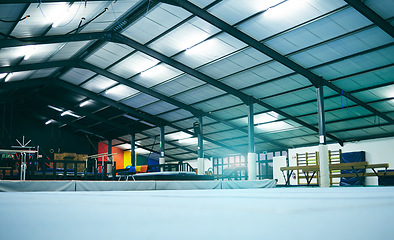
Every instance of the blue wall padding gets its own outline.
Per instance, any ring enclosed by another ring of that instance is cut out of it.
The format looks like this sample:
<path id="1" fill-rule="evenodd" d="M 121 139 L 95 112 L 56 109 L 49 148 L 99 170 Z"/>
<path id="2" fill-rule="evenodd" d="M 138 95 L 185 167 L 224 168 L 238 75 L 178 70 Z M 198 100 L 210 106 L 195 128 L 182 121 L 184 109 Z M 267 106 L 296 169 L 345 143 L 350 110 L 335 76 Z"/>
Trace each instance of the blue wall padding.
<path id="1" fill-rule="evenodd" d="M 365 151 L 359 151 L 357 152 L 352 152 L 342 153 L 341 156 L 341 163 L 360 162 L 366 161 L 365 155 Z M 348 177 L 346 178 L 341 178 L 340 182 L 340 186 L 359 185 L 363 185 L 365 181 L 365 177 L 361 178 L 361 183 L 358 177 Z M 353 170 L 341 170 L 341 173 L 344 174 L 354 173 Z M 360 169 L 356 170 L 356 172 L 361 174 L 365 172 L 365 169 Z"/>

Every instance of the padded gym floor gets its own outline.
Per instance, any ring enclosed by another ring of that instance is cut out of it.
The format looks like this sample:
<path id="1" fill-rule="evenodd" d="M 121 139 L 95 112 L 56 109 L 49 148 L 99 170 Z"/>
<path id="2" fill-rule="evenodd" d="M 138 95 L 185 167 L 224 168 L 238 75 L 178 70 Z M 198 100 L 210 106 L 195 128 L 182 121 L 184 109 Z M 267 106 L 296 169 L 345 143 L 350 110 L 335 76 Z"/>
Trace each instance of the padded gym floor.
<path id="1" fill-rule="evenodd" d="M 0 229 L 3 239 L 59 239 L 212 239 L 306 239 L 310 238 L 327 239 L 391 239 L 394 233 L 392 217 L 394 213 L 394 187 L 343 187 L 321 188 L 294 187 L 294 188 L 219 189 L 203 190 L 159 190 L 137 191 L 77 191 L 55 192 L 0 192 Z"/>

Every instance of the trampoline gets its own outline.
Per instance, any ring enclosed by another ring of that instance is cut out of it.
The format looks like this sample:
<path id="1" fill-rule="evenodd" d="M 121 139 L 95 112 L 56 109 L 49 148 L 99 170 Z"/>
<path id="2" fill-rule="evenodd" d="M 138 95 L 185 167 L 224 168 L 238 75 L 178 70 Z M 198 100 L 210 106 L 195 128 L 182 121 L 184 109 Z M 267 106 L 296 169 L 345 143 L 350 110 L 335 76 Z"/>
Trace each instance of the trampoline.
<path id="1" fill-rule="evenodd" d="M 394 232 L 392 221 L 394 210 L 394 187 L 351 187 L 338 188 L 275 188 L 253 189 L 141 191 L 47 192 L 8 192 L 0 193 L 0 229 L 3 239 L 61 239 L 172 239 L 235 239 L 303 239 L 314 238 L 330 240 L 334 238 L 351 240 L 356 239 L 392 239 Z"/>

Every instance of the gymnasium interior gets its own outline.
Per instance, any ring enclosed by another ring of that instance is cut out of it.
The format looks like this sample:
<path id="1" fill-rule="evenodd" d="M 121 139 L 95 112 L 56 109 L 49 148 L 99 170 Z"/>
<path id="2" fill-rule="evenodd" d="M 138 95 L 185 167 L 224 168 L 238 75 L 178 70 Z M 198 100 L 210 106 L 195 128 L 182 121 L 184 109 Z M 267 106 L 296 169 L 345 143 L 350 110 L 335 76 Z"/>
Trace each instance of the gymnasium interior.
<path id="1" fill-rule="evenodd" d="M 69 0 L 0 0 L 0 239 L 107 239 L 111 238 L 144 239 L 341 239 L 392 239 L 394 207 L 394 0 Z"/>

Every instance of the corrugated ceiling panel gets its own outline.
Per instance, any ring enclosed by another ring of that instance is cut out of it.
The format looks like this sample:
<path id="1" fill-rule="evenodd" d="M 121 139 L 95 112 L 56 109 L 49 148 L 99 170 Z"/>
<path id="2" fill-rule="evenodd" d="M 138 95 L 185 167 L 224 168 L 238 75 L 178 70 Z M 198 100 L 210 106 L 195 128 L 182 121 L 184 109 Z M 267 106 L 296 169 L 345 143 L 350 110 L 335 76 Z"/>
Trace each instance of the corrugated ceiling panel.
<path id="1" fill-rule="evenodd" d="M 220 118 L 225 120 L 227 119 L 231 119 L 245 117 L 247 110 L 246 106 L 236 106 L 238 107 L 234 107 L 226 109 L 221 110 L 214 113 L 214 114 Z M 238 122 L 233 120 L 231 122 L 239 126 L 243 126 Z M 247 126 L 247 123 L 246 124 Z"/>
<path id="2" fill-rule="evenodd" d="M 226 95 L 221 97 L 213 99 L 214 100 L 205 101 L 195 105 L 196 108 L 202 109 L 207 112 L 213 111 L 224 108 L 228 107 L 242 103 L 241 100 L 234 96 L 230 95 Z M 216 116 L 216 111 L 215 114 Z"/>
<path id="3" fill-rule="evenodd" d="M 215 96 L 223 94 L 225 92 L 217 88 L 210 85 L 206 85 L 187 92 L 183 94 L 180 94 L 173 98 L 188 104 L 192 104 Z"/>
<path id="4" fill-rule="evenodd" d="M 36 71 L 21 71 L 19 72 L 15 72 L 11 73 L 11 76 L 9 80 L 8 80 L 9 82 L 23 80 L 27 78 Z"/>
<path id="5" fill-rule="evenodd" d="M 159 61 L 143 53 L 139 52 L 137 52 L 122 61 L 109 69 L 109 71 L 122 77 L 127 79 L 136 74 L 146 70 L 154 66 L 159 63 Z"/>
<path id="6" fill-rule="evenodd" d="M 371 104 L 369 105 L 373 107 L 374 107 L 374 108 L 379 110 L 381 112 L 394 111 L 394 99 L 391 99 L 393 100 L 383 102 L 379 102 Z"/>
<path id="7" fill-rule="evenodd" d="M 394 70 L 394 67 L 389 67 L 387 68 L 379 69 L 379 70 L 358 75 L 343 79 L 336 81 L 335 80 L 335 85 L 344 89 L 346 89 L 346 91 L 351 91 L 359 89 L 389 82 L 394 82 L 394 75 L 392 74 Z"/>
<path id="8" fill-rule="evenodd" d="M 264 82 L 265 80 L 264 78 L 250 71 L 243 71 L 243 72 L 224 78 L 222 82 L 236 89 L 242 89 L 252 85 L 258 84 Z"/>
<path id="9" fill-rule="evenodd" d="M 226 59 L 235 63 L 245 68 L 249 68 L 265 62 L 271 60 L 271 58 L 257 50 L 253 48 L 245 48 L 245 49 L 230 56 L 226 58 Z"/>
<path id="10" fill-rule="evenodd" d="M 183 109 L 177 109 L 179 110 L 172 111 L 169 113 L 167 113 L 160 115 L 160 118 L 162 118 L 166 120 L 171 122 L 190 117 L 194 116 L 189 112 Z"/>
<path id="11" fill-rule="evenodd" d="M 95 73 L 89 70 L 77 68 L 72 68 L 60 77 L 60 79 L 64 80 L 73 84 L 77 85 L 85 81 L 89 78 L 95 75 Z"/>
<path id="12" fill-rule="evenodd" d="M 172 96 L 174 95 L 182 92 L 202 85 L 206 83 L 192 76 L 188 75 L 184 75 L 176 79 L 159 85 L 153 88 L 155 90 L 168 96 Z"/>
<path id="13" fill-rule="evenodd" d="M 156 102 L 145 107 L 140 108 L 140 110 L 141 110 L 148 113 L 153 115 L 157 115 L 164 112 L 174 109 L 178 108 L 177 107 L 173 105 L 166 102 L 160 101 L 158 102 Z"/>
<path id="14" fill-rule="evenodd" d="M 139 91 L 136 90 L 125 85 L 120 84 L 110 89 L 109 89 L 105 92 L 105 96 L 113 100 L 118 101 L 127 97 L 138 93 Z"/>
<path id="15" fill-rule="evenodd" d="M 243 67 L 233 62 L 226 59 L 224 59 L 199 69 L 199 71 L 213 78 L 218 79 L 243 70 Z"/>
<path id="16" fill-rule="evenodd" d="M 168 56 L 171 56 L 179 52 L 187 49 L 203 41 L 215 33 L 219 32 L 219 29 L 201 19 L 197 17 L 195 17 L 178 27 L 174 30 L 157 40 L 149 46 L 153 49 L 158 51 Z"/>
<path id="17" fill-rule="evenodd" d="M 393 46 L 378 51 L 366 54 L 349 59 L 335 63 L 330 65 L 317 68 L 312 70 L 315 73 L 322 76 L 327 79 L 339 77 L 346 75 L 355 73 L 359 71 L 363 71 L 365 70 L 390 64 L 394 61 L 394 46 Z M 336 75 L 334 71 L 329 69 L 332 68 L 339 73 Z M 329 73 L 326 76 L 326 71 Z"/>
<path id="18" fill-rule="evenodd" d="M 386 19 L 394 16 L 394 12 L 391 10 L 394 9 L 394 2 L 390 0 L 383 0 L 377 1 L 371 0 L 368 0 L 364 1 L 364 3 L 373 10 L 381 16 Z"/>
<path id="19" fill-rule="evenodd" d="M 0 48 L 0 62 L 1 66 L 10 66 L 26 56 L 31 56 L 27 60 L 23 60 L 20 64 L 25 64 L 41 62 L 53 54 L 62 44 L 44 44 L 42 45 L 35 45 L 37 46 L 28 45 L 19 47 L 5 48 Z"/>
<path id="20" fill-rule="evenodd" d="M 209 39 L 203 42 L 180 54 L 173 58 L 191 67 L 195 68 L 201 65 L 221 57 L 226 55 L 231 52 L 233 52 L 245 46 L 245 44 L 237 40 L 226 33 L 220 33 L 217 37 Z"/>
<path id="21" fill-rule="evenodd" d="M 183 9 L 178 7 L 166 4 L 160 4 L 139 20 L 137 21 L 123 32 L 123 34 L 143 44 L 147 43 L 150 40 L 164 32 L 164 31 L 180 22 L 185 18 L 191 15 L 190 13 Z"/>
<path id="22" fill-rule="evenodd" d="M 393 84 L 385 87 L 375 88 L 377 89 L 371 89 L 371 90 L 353 94 L 356 97 L 365 102 L 373 101 L 381 99 L 392 98 L 394 98 L 394 81 Z M 364 96 L 362 95 L 365 94 Z"/>
<path id="23" fill-rule="evenodd" d="M 25 8 L 25 4 L 4 4 L 0 9 L 0 15 L 2 20 L 9 21 L 16 21 L 19 16 L 24 9 Z M 0 32 L 5 34 L 9 32 L 13 26 L 15 24 L 12 22 L 0 22 Z M 0 35 L 0 39 L 6 38 L 7 37 Z"/>
<path id="24" fill-rule="evenodd" d="M 105 13 L 100 16 L 91 23 L 86 26 L 81 32 L 97 32 L 101 31 L 116 22 L 118 25 L 120 23 L 115 21 L 121 16 L 129 9 L 135 5 L 138 1 L 139 0 L 118 0 L 108 3 L 108 2 L 101 8 L 103 9 L 98 9 L 97 14 L 98 14 L 104 10 L 106 6 L 108 9 Z M 98 15 L 93 16 L 94 17 Z"/>
<path id="25" fill-rule="evenodd" d="M 55 71 L 59 69 L 60 68 L 51 68 L 49 69 L 42 69 L 37 71 L 33 74 L 32 75 L 31 77 L 30 75 L 30 79 L 37 78 L 43 78 L 47 77 L 53 73 Z"/>
<path id="26" fill-rule="evenodd" d="M 300 53 L 292 56 L 289 58 L 299 63 L 305 67 L 309 68 L 316 65 L 321 63 L 330 61 L 353 54 L 360 52 L 389 43 L 394 41 L 387 34 L 378 28 L 372 28 L 357 34 L 331 42 L 326 44 Z M 308 56 L 313 56 L 311 58 Z"/>
<path id="27" fill-rule="evenodd" d="M 132 80 L 136 83 L 146 87 L 150 88 L 161 83 L 166 81 L 167 80 L 177 76 L 183 73 L 179 70 L 169 65 L 162 63 L 161 63 L 149 69 L 134 77 Z"/>
<path id="28" fill-rule="evenodd" d="M 216 133 L 214 133 L 207 135 L 211 138 L 216 139 L 220 139 L 220 141 L 227 139 L 235 138 L 240 137 L 248 138 L 246 137 L 249 137 L 245 134 L 237 130 L 229 130 L 227 131 L 220 132 Z"/>
<path id="29" fill-rule="evenodd" d="M 154 102 L 157 101 L 159 101 L 159 99 L 144 93 L 140 93 L 135 96 L 124 101 L 122 101 L 122 103 L 132 107 L 134 108 L 138 108 Z"/>
<path id="30" fill-rule="evenodd" d="M 84 60 L 92 64 L 101 68 L 106 68 L 115 62 L 119 60 L 134 50 L 126 45 L 109 42 L 108 42 L 101 48 Z"/>
<path id="31" fill-rule="evenodd" d="M 209 11 L 212 14 L 226 22 L 232 25 L 260 11 L 262 11 L 281 2 L 283 0 L 270 0 L 266 1 L 254 0 L 245 1 L 231 0 L 227 0 L 229 1 L 224 1 L 211 8 Z"/>
<path id="32" fill-rule="evenodd" d="M 98 93 L 116 84 L 117 82 L 103 76 L 99 75 L 95 77 L 82 85 L 81 86 L 81 87 L 93 92 Z"/>
<path id="33" fill-rule="evenodd" d="M 325 4 L 317 4 L 316 5 L 317 1 L 287 1 L 269 10 L 255 18 L 240 25 L 239 29 L 258 40 L 264 39 L 265 38 L 315 17 L 322 13 L 330 11 L 344 5 L 344 2 L 336 0 Z"/>
<path id="34" fill-rule="evenodd" d="M 17 27 L 13 31 L 12 36 L 21 37 L 40 36 L 52 23 L 58 27 L 49 29 L 48 35 L 64 34 L 77 28 L 82 17 L 85 17 L 88 21 L 95 16 L 105 8 L 106 4 L 105 2 L 88 2 L 85 9 L 85 3 L 79 1 L 69 6 L 66 2 L 58 3 L 35 3 L 31 4 L 26 12 L 30 17 L 24 21 L 18 23 Z"/>
<path id="35" fill-rule="evenodd" d="M 60 49 L 56 52 L 54 56 L 50 57 L 52 61 L 67 60 L 82 49 L 85 45 L 86 45 L 91 41 L 83 41 L 79 42 L 74 42 L 64 43 Z"/>

